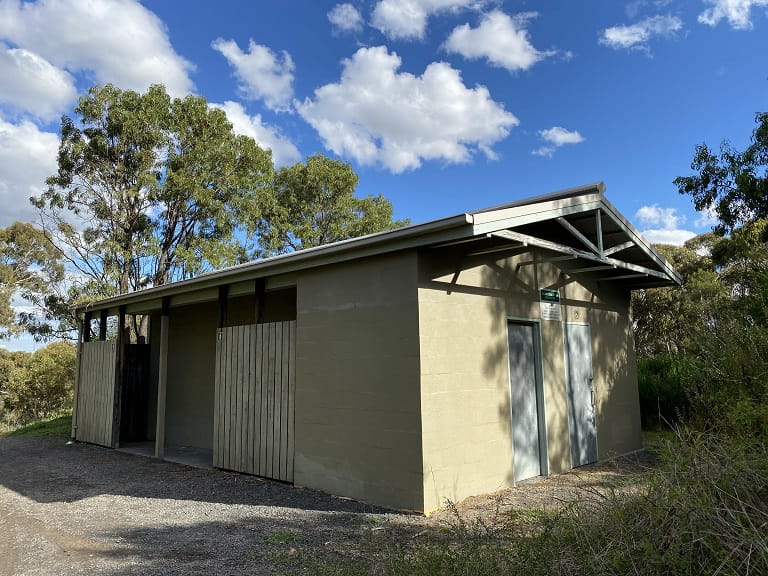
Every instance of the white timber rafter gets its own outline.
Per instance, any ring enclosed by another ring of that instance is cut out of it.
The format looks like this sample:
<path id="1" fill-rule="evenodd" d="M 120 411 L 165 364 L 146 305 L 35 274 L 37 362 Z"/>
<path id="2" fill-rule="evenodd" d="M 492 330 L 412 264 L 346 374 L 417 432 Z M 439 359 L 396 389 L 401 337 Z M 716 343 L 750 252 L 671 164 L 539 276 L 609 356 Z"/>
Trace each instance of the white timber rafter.
<path id="1" fill-rule="evenodd" d="M 578 249 L 562 244 L 539 238 L 510 230 L 500 230 L 489 234 L 490 236 L 509 240 L 520 243 L 524 246 L 533 246 L 561 253 L 599 263 L 608 268 L 619 268 L 658 278 L 669 279 L 668 275 L 663 272 L 621 260 L 604 256 L 602 257 L 595 253 Z M 579 269 L 573 269 L 574 273 L 579 272 Z"/>

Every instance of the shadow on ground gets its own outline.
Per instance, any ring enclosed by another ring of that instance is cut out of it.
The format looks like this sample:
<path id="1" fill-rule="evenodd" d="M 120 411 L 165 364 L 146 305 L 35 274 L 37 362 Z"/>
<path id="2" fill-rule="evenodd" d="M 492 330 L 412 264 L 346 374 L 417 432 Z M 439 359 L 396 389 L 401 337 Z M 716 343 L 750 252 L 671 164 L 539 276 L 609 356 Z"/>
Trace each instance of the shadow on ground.
<path id="1" fill-rule="evenodd" d="M 154 498 L 258 506 L 278 506 L 308 510 L 359 513 L 386 513 L 390 510 L 348 499 L 337 497 L 318 491 L 236 473 L 195 468 L 81 443 L 68 444 L 62 438 L 20 438 L 0 438 L 0 484 L 39 503 L 70 502 L 100 495 L 123 495 L 141 498 Z"/>

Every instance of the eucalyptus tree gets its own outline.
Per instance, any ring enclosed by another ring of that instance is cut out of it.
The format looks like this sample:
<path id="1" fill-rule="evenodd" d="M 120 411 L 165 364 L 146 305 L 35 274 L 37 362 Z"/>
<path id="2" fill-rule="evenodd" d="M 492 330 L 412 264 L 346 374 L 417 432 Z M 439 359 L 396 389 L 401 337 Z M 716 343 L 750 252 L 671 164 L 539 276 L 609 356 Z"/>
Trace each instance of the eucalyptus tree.
<path id="1" fill-rule="evenodd" d="M 729 232 L 751 220 L 768 218 L 768 113 L 757 113 L 756 118 L 756 126 L 753 130 L 750 143 L 743 151 L 735 149 L 726 141 L 721 143 L 719 154 L 714 152 L 705 144 L 697 145 L 691 167 L 693 174 L 676 178 L 674 182 L 680 194 L 690 195 L 697 210 L 710 210 L 717 216 L 719 223 L 716 229 L 720 232 Z"/>
<path id="2" fill-rule="evenodd" d="M 210 107 L 202 96 L 171 98 L 162 85 L 153 86 L 143 93 L 96 85 L 80 98 L 74 117 L 62 117 L 57 173 L 47 179 L 47 190 L 32 200 L 42 216 L 43 227 L 82 286 L 68 296 L 85 299 L 129 292 L 194 276 L 206 270 L 244 261 L 248 252 L 245 241 L 270 192 L 273 170 L 270 151 L 260 148 L 252 138 L 235 134 L 223 111 Z"/>
<path id="3" fill-rule="evenodd" d="M 30 312 L 18 312 L 13 302 L 29 307 L 35 307 L 44 304 L 45 300 L 53 295 L 55 287 L 60 283 L 64 275 L 64 267 L 58 258 L 58 254 L 42 231 L 27 223 L 16 222 L 6 228 L 0 230 L 0 339 L 22 331 L 23 318 L 28 317 Z"/>
<path id="4" fill-rule="evenodd" d="M 360 198 L 354 194 L 359 180 L 349 163 L 316 154 L 299 163 L 281 169 L 276 173 L 271 201 L 258 227 L 258 255 L 271 255 L 314 247 L 329 243 L 395 228 L 408 224 L 408 220 L 393 221 L 393 208 L 391 202 L 379 194 Z"/>

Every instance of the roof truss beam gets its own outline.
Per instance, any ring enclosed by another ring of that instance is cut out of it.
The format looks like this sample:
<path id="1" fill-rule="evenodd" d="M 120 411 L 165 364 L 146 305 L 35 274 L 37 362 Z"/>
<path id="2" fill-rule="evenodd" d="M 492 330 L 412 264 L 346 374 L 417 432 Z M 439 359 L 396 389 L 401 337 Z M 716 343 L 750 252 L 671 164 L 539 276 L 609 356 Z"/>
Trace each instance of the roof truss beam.
<path id="1" fill-rule="evenodd" d="M 557 217 L 556 221 L 588 248 L 598 256 L 601 254 L 601 249 L 590 240 L 568 221 L 563 217 Z M 602 245 L 601 230 L 598 230 L 598 243 Z"/>
<path id="2" fill-rule="evenodd" d="M 635 246 L 635 243 L 631 241 L 628 241 L 604 250 L 603 253 L 604 256 L 609 256 L 616 253 Z"/>
<path id="3" fill-rule="evenodd" d="M 561 253 L 575 256 L 589 260 L 648 275 L 669 280 L 669 276 L 662 272 L 613 258 L 603 257 L 593 253 L 573 248 L 569 246 L 531 236 L 510 230 L 501 230 L 490 234 L 493 236 L 522 243 L 525 246 L 534 246 Z"/>

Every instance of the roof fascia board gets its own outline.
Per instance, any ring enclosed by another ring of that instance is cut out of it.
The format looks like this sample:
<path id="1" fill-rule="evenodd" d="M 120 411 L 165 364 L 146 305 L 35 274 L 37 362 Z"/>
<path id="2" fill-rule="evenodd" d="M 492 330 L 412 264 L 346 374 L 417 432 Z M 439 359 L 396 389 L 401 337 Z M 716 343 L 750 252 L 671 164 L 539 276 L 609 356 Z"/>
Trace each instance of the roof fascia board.
<path id="1" fill-rule="evenodd" d="M 574 212 L 568 209 L 585 204 L 599 203 L 603 198 L 600 194 L 595 193 L 565 198 L 560 198 L 548 201 L 532 203 L 528 203 L 518 206 L 500 209 L 488 212 L 472 213 L 474 225 L 489 223 L 542 212 L 556 212 L 562 209 L 564 214 Z M 587 211 L 584 208 L 575 210 L 575 212 Z"/>
<path id="2" fill-rule="evenodd" d="M 533 207 L 541 209 L 536 211 L 520 211 L 516 209 L 517 213 L 509 213 L 506 218 L 479 223 L 476 221 L 472 231 L 477 235 L 491 233 L 497 231 L 573 214 L 587 212 L 600 208 L 602 204 L 594 194 L 591 202 L 583 203 L 577 203 L 564 206 L 551 205 L 557 203 L 548 203 L 544 205 Z"/>
<path id="3" fill-rule="evenodd" d="M 469 222 L 469 215 L 463 214 L 453 218 L 452 227 L 442 226 L 434 232 L 417 234 L 403 234 L 398 238 L 388 238 L 383 242 L 379 236 L 378 241 L 361 242 L 371 237 L 337 243 L 296 252 L 260 261 L 253 262 L 210 273 L 188 280 L 151 288 L 114 297 L 77 308 L 77 310 L 97 311 L 116 305 L 141 302 L 168 296 L 172 297 L 171 306 L 176 304 L 178 295 L 194 291 L 206 290 L 220 285 L 246 281 L 268 276 L 279 276 L 296 273 L 302 270 L 405 249 L 413 248 L 434 242 L 445 242 L 470 236 L 472 232 Z"/>
<path id="4" fill-rule="evenodd" d="M 483 213 L 487 213 L 520 206 L 528 206 L 539 203 L 548 201 L 565 199 L 584 195 L 588 193 L 596 193 L 602 196 L 605 192 L 605 184 L 601 181 L 570 188 L 543 194 L 478 210 L 473 212 L 475 215 Z"/>

